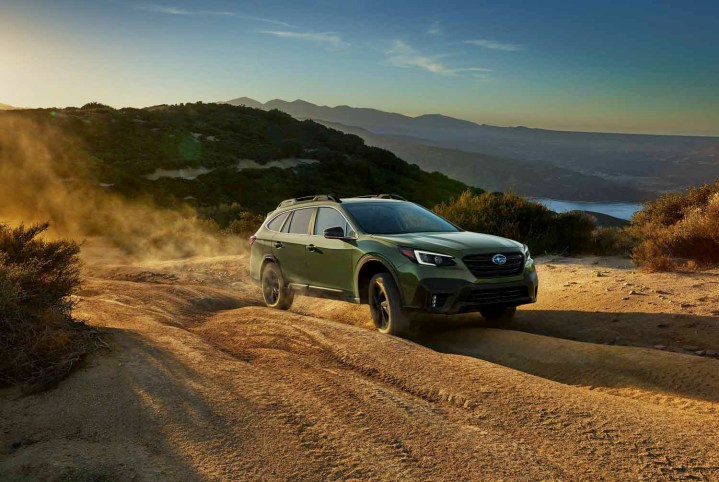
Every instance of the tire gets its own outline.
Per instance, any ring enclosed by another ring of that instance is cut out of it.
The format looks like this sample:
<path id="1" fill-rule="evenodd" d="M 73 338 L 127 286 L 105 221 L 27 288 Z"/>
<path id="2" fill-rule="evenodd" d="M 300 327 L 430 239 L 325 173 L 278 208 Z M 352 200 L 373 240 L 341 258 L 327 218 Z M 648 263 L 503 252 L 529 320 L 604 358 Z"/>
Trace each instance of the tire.
<path id="1" fill-rule="evenodd" d="M 271 262 L 266 264 L 262 272 L 261 281 L 263 299 L 268 307 L 284 310 L 289 309 L 293 303 L 294 293 L 290 288 L 285 286 L 284 279 L 278 266 L 275 263 Z"/>
<path id="2" fill-rule="evenodd" d="M 410 326 L 410 319 L 402 304 L 400 293 L 398 288 L 391 274 L 385 272 L 374 275 L 369 282 L 368 293 L 368 300 L 373 321 L 379 332 L 392 335 L 399 336 L 406 334 L 409 330 Z"/>
<path id="3" fill-rule="evenodd" d="M 504 323 L 510 321 L 516 313 L 516 307 L 486 307 L 484 308 L 480 308 L 480 313 L 486 321 L 487 321 L 492 325 L 496 325 Z"/>

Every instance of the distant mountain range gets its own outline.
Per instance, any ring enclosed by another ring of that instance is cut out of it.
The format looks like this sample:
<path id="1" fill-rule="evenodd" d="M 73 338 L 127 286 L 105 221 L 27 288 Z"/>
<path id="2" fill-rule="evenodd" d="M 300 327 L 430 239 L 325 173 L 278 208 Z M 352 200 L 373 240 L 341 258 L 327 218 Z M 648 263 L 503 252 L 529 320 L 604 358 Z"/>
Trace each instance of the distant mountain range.
<path id="1" fill-rule="evenodd" d="M 0 103 L 0 110 L 12 110 L 16 109 L 12 106 L 7 104 Z"/>
<path id="2" fill-rule="evenodd" d="M 428 171 L 438 171 L 466 183 L 491 191 L 511 191 L 524 196 L 585 201 L 599 201 L 610 202 L 619 199 L 626 201 L 642 201 L 652 197 L 651 193 L 604 179 L 598 176 L 583 174 L 569 169 L 548 164 L 534 163 L 477 153 L 439 147 L 425 144 L 420 139 L 377 135 L 367 130 L 324 121 L 316 121 L 329 127 L 361 137 L 369 145 L 387 149 L 406 161 L 415 164 Z"/>
<path id="3" fill-rule="evenodd" d="M 474 185 L 500 190 L 512 190 L 525 195 L 561 199 L 591 201 L 634 201 L 655 198 L 660 192 L 681 190 L 687 186 L 713 181 L 719 176 L 719 137 L 669 136 L 555 131 L 522 127 L 501 127 L 475 123 L 438 114 L 430 114 L 414 117 L 367 108 L 319 106 L 302 100 L 288 101 L 277 99 L 264 103 L 245 97 L 226 102 L 266 110 L 277 109 L 300 119 L 312 119 L 364 138 L 370 144 L 391 150 L 404 159 L 425 169 L 436 170 Z"/>

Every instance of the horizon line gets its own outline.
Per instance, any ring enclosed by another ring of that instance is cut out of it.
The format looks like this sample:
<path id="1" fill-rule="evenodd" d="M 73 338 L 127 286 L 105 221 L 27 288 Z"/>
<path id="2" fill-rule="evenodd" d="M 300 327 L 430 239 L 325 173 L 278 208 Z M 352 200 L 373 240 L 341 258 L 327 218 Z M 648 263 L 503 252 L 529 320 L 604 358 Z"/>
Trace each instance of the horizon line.
<path id="1" fill-rule="evenodd" d="M 672 137 L 719 138 L 719 134 L 677 133 L 631 132 L 588 130 L 576 130 L 536 127 L 521 124 L 515 125 L 488 124 L 462 118 L 450 116 L 440 113 L 425 113 L 414 116 L 406 113 L 388 111 L 373 107 L 360 107 L 347 104 L 341 104 L 333 106 L 313 103 L 300 98 L 290 101 L 275 97 L 263 102 L 248 96 L 242 96 L 223 101 L 212 101 L 198 100 L 191 102 L 183 102 L 155 104 L 138 107 L 130 105 L 119 107 L 99 101 L 89 101 L 79 106 L 68 106 L 60 107 L 56 106 L 44 107 L 19 107 L 0 102 L 0 105 L 11 107 L 7 109 L 0 109 L 0 113 L 25 110 L 78 109 L 89 103 L 95 102 L 111 107 L 116 110 L 129 109 L 144 109 L 161 106 L 176 106 L 182 104 L 202 103 L 207 104 L 228 104 L 229 101 L 243 97 L 263 105 L 276 100 L 289 103 L 300 101 L 314 106 L 333 109 L 339 107 L 348 107 L 354 109 L 369 109 L 388 114 L 400 115 L 412 119 L 416 119 L 420 117 L 436 115 L 455 120 L 472 123 L 479 127 L 488 127 L 514 129 L 540 130 L 563 133 L 621 135 Z M 364 128 L 361 126 L 347 125 L 349 127 Z M 338 122 L 333 122 L 342 125 L 346 125 Z"/>

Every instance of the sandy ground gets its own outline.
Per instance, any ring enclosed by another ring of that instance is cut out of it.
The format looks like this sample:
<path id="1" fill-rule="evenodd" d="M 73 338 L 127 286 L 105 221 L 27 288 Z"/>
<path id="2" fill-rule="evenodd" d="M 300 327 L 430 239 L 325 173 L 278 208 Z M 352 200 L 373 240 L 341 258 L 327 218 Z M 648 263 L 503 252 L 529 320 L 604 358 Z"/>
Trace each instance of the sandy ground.
<path id="1" fill-rule="evenodd" d="M 263 308 L 256 288 L 248 283 L 244 256 L 133 265 L 91 266 L 89 279 L 79 296 L 78 315 L 107 330 L 112 350 L 96 355 L 58 387 L 45 393 L 25 395 L 14 389 L 0 391 L 0 480 L 323 480 L 719 480 L 719 359 L 712 356 L 719 347 L 719 272 L 650 274 L 635 271 L 626 259 L 610 258 L 540 260 L 540 303 L 521 308 L 515 320 L 501 329 L 486 327 L 479 316 L 426 317 L 417 321 L 408 340 L 385 336 L 371 330 L 366 307 L 299 297 L 290 313 Z"/>

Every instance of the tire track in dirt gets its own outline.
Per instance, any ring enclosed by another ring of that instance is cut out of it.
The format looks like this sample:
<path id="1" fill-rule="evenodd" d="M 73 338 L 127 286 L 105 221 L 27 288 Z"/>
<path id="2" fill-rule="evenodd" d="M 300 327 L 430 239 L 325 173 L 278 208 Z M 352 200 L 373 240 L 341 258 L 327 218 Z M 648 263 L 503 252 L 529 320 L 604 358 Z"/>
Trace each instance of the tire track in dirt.
<path id="1" fill-rule="evenodd" d="M 710 415 L 719 414 L 719 360 L 644 348 L 602 345 L 571 341 L 514 331 L 483 328 L 462 328 L 454 330 L 428 331 L 417 333 L 413 339 L 419 343 L 442 352 L 465 355 L 485 360 L 548 379 L 571 385 L 584 387 L 634 399 L 649 401 L 658 405 Z"/>
<path id="2" fill-rule="evenodd" d="M 494 472 L 486 468 L 493 465 L 488 452 L 481 461 L 473 451 L 450 449 L 446 446 L 469 444 L 478 435 L 474 429 L 462 430 L 460 424 L 445 417 L 444 409 L 436 407 L 425 398 L 435 399 L 430 393 L 421 398 L 407 392 L 406 387 L 398 387 L 396 381 L 388 383 L 365 368 L 360 371 L 337 361 L 340 357 L 324 348 L 321 352 L 313 352 L 311 359 L 296 359 L 297 353 L 291 353 L 291 366 L 282 366 L 282 372 L 293 370 L 292 380 L 285 381 L 297 390 L 296 397 L 305 401 L 304 410 L 312 413 L 318 411 L 324 415 L 317 423 L 351 433 L 350 440 L 340 438 L 335 442 L 352 447 L 357 452 L 367 452 L 367 447 L 379 448 L 366 454 L 365 461 L 383 468 L 382 479 L 391 480 L 386 469 L 398 464 L 409 464 L 408 471 L 402 477 L 413 479 L 418 474 L 437 480 L 447 480 L 461 478 L 474 470 L 482 470 L 485 477 Z M 266 314 L 275 315 L 272 311 L 251 309 L 251 317 L 246 313 L 223 313 L 203 327 L 201 335 L 240 356 L 257 349 L 244 333 L 237 333 L 230 339 L 226 336 L 213 340 L 212 333 L 217 331 L 213 324 L 237 324 L 237 316 L 243 317 L 243 327 L 249 318 L 253 320 L 248 332 L 253 332 L 259 327 L 277 334 L 278 338 L 285 339 L 279 334 L 285 330 L 284 326 L 265 319 Z M 483 437 L 491 439 L 499 454 L 510 452 L 518 459 L 527 459 L 528 446 L 519 448 L 507 443 L 503 436 L 486 433 Z M 541 466 L 518 469 L 503 468 L 502 471 L 512 477 L 547 478 L 549 473 Z M 276 354 L 260 346 L 258 351 L 265 354 L 253 357 L 253 363 L 271 363 L 273 373 L 279 370 Z M 317 331 L 308 332 L 306 326 L 307 317 L 289 314 L 289 317 L 303 323 L 302 330 L 316 338 Z M 375 333 L 350 327 L 341 327 L 353 331 L 381 336 Z M 388 339 L 389 343 L 413 344 L 395 339 Z M 295 333 L 297 326 L 293 323 L 286 328 Z M 329 411 L 316 408 L 330 405 Z M 445 433 L 445 438 L 437 438 L 437 433 Z M 453 464 L 437 461 L 452 459 Z M 362 371 L 371 375 L 361 377 Z"/>
<path id="3" fill-rule="evenodd" d="M 643 463 L 646 468 L 654 465 L 652 458 L 636 454 L 636 447 L 642 445 L 642 439 L 660 431 L 632 412 L 647 408 L 633 401 L 624 410 L 628 416 L 626 421 L 614 421 L 610 414 L 605 413 L 599 422 L 594 421 L 594 411 L 607 402 L 606 395 L 582 389 L 570 389 L 569 398 L 581 400 L 585 392 L 592 408 L 571 410 L 555 399 L 557 407 L 554 418 L 551 411 L 545 411 L 539 424 L 531 415 L 534 408 L 546 409 L 547 400 L 543 398 L 541 407 L 533 407 L 537 402 L 528 400 L 525 394 L 512 400 L 504 396 L 517 390 L 513 388 L 504 390 L 484 389 L 479 397 L 468 396 L 466 389 L 453 389 L 437 382 L 437 376 L 427 384 L 416 376 L 396 375 L 386 364 L 386 357 L 368 359 L 365 350 L 359 357 L 353 348 L 364 345 L 373 346 L 362 338 L 376 333 L 353 330 L 352 336 L 363 340 L 348 340 L 344 329 L 326 330 L 332 326 L 317 330 L 315 323 L 322 325 L 329 322 L 308 318 L 301 319 L 292 314 L 281 314 L 276 318 L 273 313 L 254 312 L 261 309 L 247 308 L 238 311 L 252 310 L 255 321 L 276 330 L 278 324 L 288 324 L 296 331 L 298 322 L 303 323 L 303 331 L 307 334 L 310 329 L 319 344 L 329 354 L 321 357 L 326 365 L 329 361 L 350 369 L 375 383 L 387 385 L 435 406 L 440 406 L 443 412 L 452 412 L 453 408 L 472 414 L 474 408 L 482 406 L 501 407 L 506 420 L 523 412 L 523 424 L 528 424 L 532 430 L 525 430 L 513 423 L 505 423 L 507 432 L 520 431 L 530 440 L 548 453 L 547 460 L 571 460 L 575 456 L 555 447 L 560 444 L 574 438 L 578 446 L 590 445 L 592 453 L 603 453 L 608 457 L 619 448 L 626 460 L 625 470 L 629 470 L 638 463 Z M 429 359 L 437 365 L 441 365 L 448 356 L 455 360 L 462 357 L 434 354 L 428 357 L 425 353 L 420 356 L 416 346 L 401 340 L 394 340 L 396 345 L 391 350 L 395 362 L 414 357 Z M 580 458 L 572 462 L 575 468 L 584 466 L 588 473 L 595 468 L 597 462 Z M 545 438 L 554 439 L 554 444 L 537 443 L 537 428 L 545 432 Z M 221 318 L 248 318 L 242 313 L 222 313 Z M 678 466 L 677 470 L 692 473 L 701 471 Z M 692 425 L 697 425 L 696 420 L 685 416 L 684 422 L 692 421 Z M 479 384 L 474 381 L 471 391 Z M 242 334 L 236 333 L 237 338 L 243 339 Z M 691 467 L 696 464 L 687 463 L 685 467 Z M 557 431 L 565 432 L 558 438 Z M 502 368 L 495 366 L 494 373 Z M 281 333 L 277 333 L 278 338 L 284 338 Z M 645 434 L 643 423 L 648 426 Z M 453 417 L 445 414 L 450 421 Z"/>

